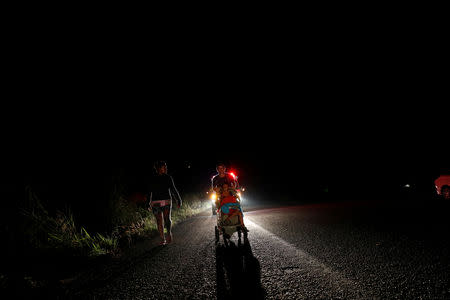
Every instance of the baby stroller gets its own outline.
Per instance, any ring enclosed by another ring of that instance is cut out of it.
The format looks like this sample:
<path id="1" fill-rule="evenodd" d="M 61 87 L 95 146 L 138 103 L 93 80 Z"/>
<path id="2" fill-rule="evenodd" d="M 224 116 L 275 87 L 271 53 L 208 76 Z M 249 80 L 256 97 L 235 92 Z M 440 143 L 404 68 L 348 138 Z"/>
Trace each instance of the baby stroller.
<path id="1" fill-rule="evenodd" d="M 234 203 L 220 203 L 220 199 L 217 211 L 217 226 L 216 224 L 215 229 L 216 245 L 220 239 L 221 234 L 226 245 L 235 231 L 238 233 L 238 237 L 240 240 L 243 232 L 244 239 L 247 239 L 247 232 L 246 228 L 242 227 L 241 224 L 242 211 L 238 197 L 238 201 Z"/>

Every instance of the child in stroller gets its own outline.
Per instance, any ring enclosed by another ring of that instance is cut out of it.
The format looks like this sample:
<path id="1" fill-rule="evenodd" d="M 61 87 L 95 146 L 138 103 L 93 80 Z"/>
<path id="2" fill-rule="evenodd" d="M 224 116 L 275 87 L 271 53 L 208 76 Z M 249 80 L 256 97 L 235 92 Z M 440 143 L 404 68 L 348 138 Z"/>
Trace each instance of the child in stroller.
<path id="1" fill-rule="evenodd" d="M 235 191 L 231 188 L 226 183 L 221 186 L 220 196 L 216 199 L 216 205 L 218 208 L 218 216 L 219 224 L 223 226 L 227 226 L 235 224 L 237 222 L 233 222 L 237 216 L 238 222 L 236 225 L 240 225 L 240 229 L 245 233 L 249 231 L 244 224 L 244 220 L 239 197 Z"/>

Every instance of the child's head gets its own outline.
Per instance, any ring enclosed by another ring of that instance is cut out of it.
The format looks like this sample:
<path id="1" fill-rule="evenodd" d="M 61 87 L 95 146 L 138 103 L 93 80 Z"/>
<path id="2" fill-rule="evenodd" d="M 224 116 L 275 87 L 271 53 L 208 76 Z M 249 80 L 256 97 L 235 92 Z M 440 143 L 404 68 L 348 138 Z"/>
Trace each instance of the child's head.
<path id="1" fill-rule="evenodd" d="M 222 194 L 224 194 L 228 193 L 228 187 L 229 189 L 228 183 L 227 185 L 226 183 L 222 185 Z"/>

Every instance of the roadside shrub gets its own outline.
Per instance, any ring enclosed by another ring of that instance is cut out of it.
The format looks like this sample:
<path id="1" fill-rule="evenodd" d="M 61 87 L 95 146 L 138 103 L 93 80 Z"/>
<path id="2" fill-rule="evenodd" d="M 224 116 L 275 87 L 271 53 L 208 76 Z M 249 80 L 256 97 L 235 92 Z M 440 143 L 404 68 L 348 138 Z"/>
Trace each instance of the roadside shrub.
<path id="1" fill-rule="evenodd" d="M 25 235 L 31 247 L 39 249 L 62 249 L 69 250 L 79 255 L 95 256 L 108 253 L 113 254 L 118 250 L 118 242 L 117 237 L 99 234 L 90 235 L 84 227 L 77 229 L 72 213 L 68 208 L 63 212 L 58 210 L 55 216 L 50 216 L 48 212 L 44 207 L 39 199 L 33 192 L 30 187 L 26 188 L 28 199 L 26 207 L 22 207 L 22 214 L 25 218 Z"/>
<path id="2" fill-rule="evenodd" d="M 78 228 L 71 211 L 68 207 L 63 211 L 57 210 L 54 216 L 50 215 L 37 196 L 28 185 L 26 189 L 28 199 L 22 210 L 24 221 L 25 236 L 31 247 L 38 249 L 64 249 L 77 255 L 96 256 L 108 254 L 115 255 L 120 253 L 121 248 L 130 246 L 134 240 L 154 236 L 158 234 L 156 221 L 154 216 L 147 208 L 128 201 L 124 195 L 124 186 L 119 183 L 113 185 L 110 195 L 109 212 L 111 229 L 109 234 L 90 233 L 83 227 Z M 209 209 L 207 203 L 201 201 L 199 195 L 193 194 L 183 196 L 183 204 L 181 208 L 175 207 L 172 212 L 172 222 L 176 224 L 204 210 Z"/>

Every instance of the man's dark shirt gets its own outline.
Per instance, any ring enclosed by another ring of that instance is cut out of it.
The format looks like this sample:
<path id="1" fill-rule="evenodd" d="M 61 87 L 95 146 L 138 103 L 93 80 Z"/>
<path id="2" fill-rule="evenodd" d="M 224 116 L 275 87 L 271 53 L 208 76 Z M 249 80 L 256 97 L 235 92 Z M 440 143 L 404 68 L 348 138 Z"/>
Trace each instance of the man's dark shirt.
<path id="1" fill-rule="evenodd" d="M 219 174 L 216 174 L 212 179 L 212 187 L 213 189 L 216 187 L 222 187 L 222 185 L 226 183 L 227 184 L 231 187 L 238 187 L 237 181 L 228 173 L 227 174 L 226 172 L 224 177 L 220 177 Z"/>
<path id="2" fill-rule="evenodd" d="M 176 200 L 178 205 L 181 205 L 182 200 L 174 184 L 173 180 L 171 176 L 166 174 L 162 174 L 160 175 L 156 175 L 152 177 L 149 185 L 148 191 L 150 196 L 151 201 L 162 200 L 172 200 L 173 196 Z"/>

